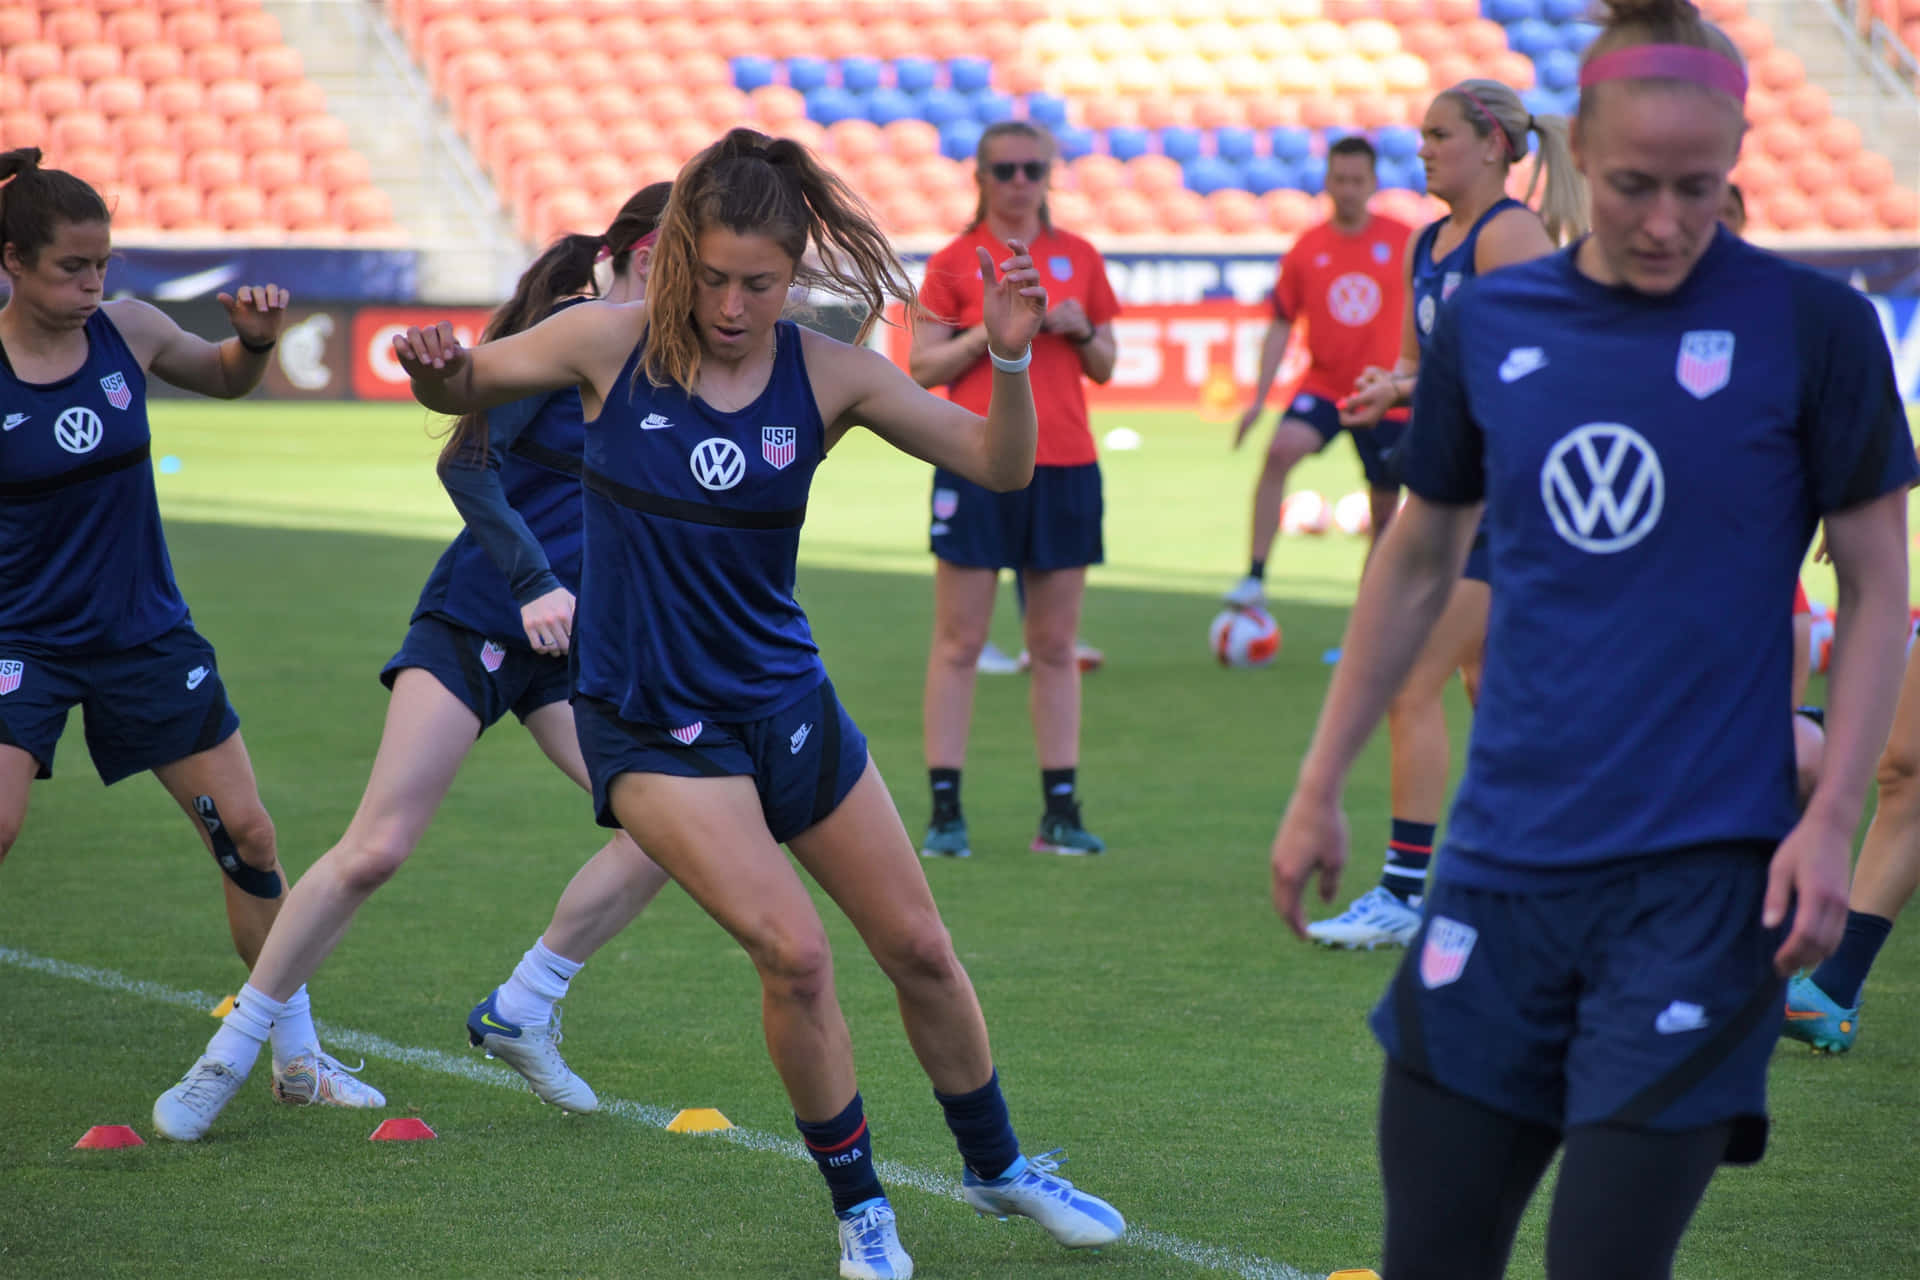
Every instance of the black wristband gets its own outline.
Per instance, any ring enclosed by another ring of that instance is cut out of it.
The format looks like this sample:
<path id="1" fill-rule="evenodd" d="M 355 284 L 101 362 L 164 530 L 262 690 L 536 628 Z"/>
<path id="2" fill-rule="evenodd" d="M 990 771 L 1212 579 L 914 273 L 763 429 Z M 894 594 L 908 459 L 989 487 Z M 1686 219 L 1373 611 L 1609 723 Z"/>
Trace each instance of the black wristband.
<path id="1" fill-rule="evenodd" d="M 1099 335 L 1097 327 L 1090 327 L 1085 336 L 1072 339 L 1074 345 L 1082 347 L 1089 345 L 1097 339 Z"/>
<path id="2" fill-rule="evenodd" d="M 244 350 L 253 354 L 265 354 L 273 350 L 277 344 L 277 339 L 270 340 L 261 345 L 256 345 L 247 341 L 244 337 L 236 335 L 236 339 Z"/>

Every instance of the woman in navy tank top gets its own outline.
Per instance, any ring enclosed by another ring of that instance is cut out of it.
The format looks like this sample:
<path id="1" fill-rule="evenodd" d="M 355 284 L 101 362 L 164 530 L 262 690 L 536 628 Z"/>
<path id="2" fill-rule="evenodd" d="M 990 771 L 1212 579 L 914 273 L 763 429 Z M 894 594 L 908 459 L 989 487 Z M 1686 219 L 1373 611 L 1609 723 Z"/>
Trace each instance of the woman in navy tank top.
<path id="1" fill-rule="evenodd" d="M 269 284 L 219 295 L 237 336 L 215 344 L 188 333 L 156 308 L 134 299 L 103 300 L 110 250 L 110 213 L 97 191 L 68 172 L 40 168 L 37 148 L 0 154 L 0 256 L 11 292 L 0 315 L 0 699 L 0 858 L 22 828 L 32 780 L 49 777 L 70 707 L 84 705 L 86 746 L 104 783 L 151 770 L 188 816 L 223 871 L 227 915 L 236 951 L 251 966 L 280 907 L 284 885 L 273 834 L 211 645 L 196 632 L 174 578 L 162 531 L 153 475 L 145 393 L 149 372 L 184 390 L 222 399 L 240 398 L 258 386 L 284 321 L 287 291 Z"/>
<path id="2" fill-rule="evenodd" d="M 1001 264 L 979 254 L 995 383 L 985 416 L 930 395 L 881 355 L 780 319 L 793 285 L 820 286 L 866 305 L 870 315 L 913 294 L 900 263 L 858 200 L 800 144 L 737 128 L 683 168 L 664 216 L 645 305 L 582 304 L 505 341 L 465 350 L 445 324 L 395 340 L 420 402 L 441 412 L 466 412 L 540 392 L 578 385 L 588 420 L 586 550 L 574 641 L 578 722 L 601 822 L 623 826 L 744 947 L 760 975 L 765 1036 L 804 1137 L 833 1194 L 843 1277 L 904 1277 L 913 1271 L 878 1179 L 822 922 L 782 843 L 846 913 L 895 987 L 907 1032 L 961 1149 L 965 1199 L 982 1213 L 1029 1215 L 1067 1246 L 1095 1246 L 1118 1239 L 1125 1225 L 1111 1207 L 1059 1178 L 1051 1159 L 1023 1156 L 1009 1122 L 979 1005 L 930 893 L 919 858 L 856 725 L 837 701 L 793 592 L 796 548 L 812 473 L 834 442 L 863 425 L 906 452 L 1000 492 L 1025 486 L 1035 464 L 1036 418 L 1026 367 L 1047 299 L 1022 244 Z"/>
<path id="3" fill-rule="evenodd" d="M 380 1108 L 386 1099 L 319 1047 L 305 983 L 330 954 L 360 906 L 406 862 L 483 731 L 512 711 L 562 772 L 584 787 L 590 782 L 574 726 L 567 650 L 580 567 L 582 430 L 578 391 L 568 388 L 460 418 L 441 456 L 440 476 L 467 524 L 431 572 L 400 650 L 380 674 L 392 693 L 379 747 L 362 800 L 344 835 L 297 882 L 231 1012 L 198 1060 L 154 1105 L 155 1126 L 164 1136 L 185 1142 L 200 1138 L 244 1081 L 264 1043 L 273 1043 L 274 1093 L 284 1101 Z M 569 885 L 547 934 L 524 962 L 533 982 L 512 981 L 473 1012 L 469 1038 L 520 1071 L 541 1099 L 577 1113 L 597 1109 L 597 1097 L 558 1054 L 554 1004 L 587 957 L 642 910 L 665 883 L 665 874 L 618 832 Z M 555 242 L 522 276 L 511 299 L 492 316 L 485 337 L 502 338 L 595 291 L 595 264 L 605 254 L 614 264 L 607 297 L 621 302 L 642 296 L 650 241 L 670 186 L 663 182 L 632 197 L 603 236 L 568 235 Z"/>
<path id="4" fill-rule="evenodd" d="M 1342 409 L 1342 424 L 1364 428 L 1378 422 L 1387 409 L 1410 402 L 1419 364 L 1438 313 L 1462 283 L 1488 271 L 1551 253 L 1556 239 L 1585 226 L 1585 194 L 1569 153 L 1565 118 L 1532 116 L 1512 89 L 1494 80 L 1465 80 L 1435 97 L 1422 124 L 1422 152 L 1429 193 L 1449 204 L 1449 214 L 1420 231 L 1406 256 L 1409 286 L 1401 355 L 1393 370 L 1367 369 Z M 1309 926 L 1313 940 L 1336 947 L 1405 946 L 1419 925 L 1420 902 L 1448 783 L 1451 751 L 1442 694 L 1457 670 L 1471 699 L 1475 697 L 1489 608 L 1483 549 L 1477 551 L 1389 713 L 1391 825 L 1381 880 L 1335 917 Z M 1529 133 L 1540 139 L 1532 185 L 1545 181 L 1541 215 L 1505 194 L 1511 165 L 1526 157 Z"/>

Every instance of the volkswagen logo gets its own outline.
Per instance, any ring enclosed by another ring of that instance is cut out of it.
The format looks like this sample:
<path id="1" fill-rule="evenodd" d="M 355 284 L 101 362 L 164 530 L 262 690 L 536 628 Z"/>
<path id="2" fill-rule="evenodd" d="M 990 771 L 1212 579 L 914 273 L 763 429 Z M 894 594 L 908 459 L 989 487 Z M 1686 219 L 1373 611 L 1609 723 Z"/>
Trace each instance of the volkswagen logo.
<path id="1" fill-rule="evenodd" d="M 690 459 L 691 472 L 700 485 L 710 491 L 723 491 L 735 487 L 744 477 L 746 469 L 745 455 L 738 445 L 725 437 L 708 437 L 695 446 Z"/>
<path id="2" fill-rule="evenodd" d="M 103 422 L 93 410 L 83 407 L 70 407 L 60 414 L 55 425 L 55 440 L 64 450 L 76 455 L 89 453 L 99 445 L 103 437 Z"/>
<path id="3" fill-rule="evenodd" d="M 1627 550 L 1645 538 L 1657 524 L 1664 504 L 1664 475 L 1657 453 L 1644 437 L 1625 425 L 1610 423 L 1585 424 L 1564 436 L 1549 452 L 1541 472 L 1541 494 L 1555 529 L 1566 542 L 1591 554 L 1611 554 Z"/>

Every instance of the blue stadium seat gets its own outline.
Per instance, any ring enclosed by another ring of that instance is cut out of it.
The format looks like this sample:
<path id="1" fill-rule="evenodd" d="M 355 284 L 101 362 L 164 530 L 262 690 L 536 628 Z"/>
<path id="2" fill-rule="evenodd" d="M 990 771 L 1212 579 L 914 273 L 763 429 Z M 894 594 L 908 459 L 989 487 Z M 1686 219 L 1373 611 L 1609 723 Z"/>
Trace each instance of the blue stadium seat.
<path id="1" fill-rule="evenodd" d="M 972 104 L 968 98 L 950 89 L 935 88 L 918 96 L 918 115 L 943 130 L 949 125 L 961 121 L 974 120 Z"/>
<path id="2" fill-rule="evenodd" d="M 1577 89 L 1558 91 L 1538 87 L 1521 93 L 1522 102 L 1534 116 L 1558 115 L 1571 115 L 1577 104 Z"/>
<path id="3" fill-rule="evenodd" d="M 949 124 L 940 130 L 940 144 L 942 154 L 951 160 L 971 162 L 976 154 L 983 126 L 969 117 Z"/>
<path id="4" fill-rule="evenodd" d="M 1010 96 L 988 88 L 974 91 L 968 95 L 973 118 L 984 126 L 1008 120 L 1014 118 L 1014 102 Z"/>
<path id="5" fill-rule="evenodd" d="M 1546 21 L 1556 24 L 1564 24 L 1583 20 L 1594 10 L 1590 0 L 1542 0 L 1541 15 Z"/>
<path id="6" fill-rule="evenodd" d="M 864 97 L 865 114 L 867 119 L 878 125 L 884 126 L 898 120 L 918 118 L 918 105 L 912 97 L 892 88 L 880 88 Z"/>
<path id="7" fill-rule="evenodd" d="M 1528 19 L 1513 24 L 1507 28 L 1508 43 L 1511 48 L 1535 60 L 1544 53 L 1561 47 L 1561 39 L 1558 28 L 1537 19 Z"/>
<path id="8" fill-rule="evenodd" d="M 824 127 L 849 119 L 863 119 L 867 115 L 861 99 L 836 86 L 827 85 L 806 94 L 807 112 L 808 118 Z"/>
<path id="9" fill-rule="evenodd" d="M 1204 196 L 1220 190 L 1244 188 L 1244 179 L 1239 166 L 1215 156 L 1202 156 L 1183 164 L 1184 186 Z"/>
<path id="10" fill-rule="evenodd" d="M 1383 156 L 1378 167 L 1379 182 L 1382 189 L 1406 189 L 1425 192 L 1425 180 L 1424 167 L 1419 162 L 1402 159 L 1389 159 Z"/>
<path id="11" fill-rule="evenodd" d="M 1306 159 L 1312 152 L 1312 133 L 1301 126 L 1283 125 L 1274 127 L 1270 134 L 1270 149 L 1273 156 L 1285 162 L 1295 164 Z"/>
<path id="12" fill-rule="evenodd" d="M 1117 159 L 1127 161 L 1149 152 L 1151 139 L 1148 130 L 1137 126 L 1113 126 L 1106 131 L 1108 153 Z"/>
<path id="13" fill-rule="evenodd" d="M 1557 93 L 1577 87 L 1579 68 L 1579 57 L 1563 48 L 1557 48 L 1545 52 L 1535 58 L 1537 83 L 1540 87 Z"/>
<path id="14" fill-rule="evenodd" d="M 1584 21 L 1573 21 L 1562 24 L 1559 28 L 1561 47 L 1577 55 L 1583 53 L 1601 31 L 1599 25 Z"/>
<path id="15" fill-rule="evenodd" d="M 964 93 L 974 93 L 989 88 L 992 80 L 992 66 L 988 59 L 976 56 L 963 56 L 950 59 L 947 64 L 950 85 L 957 91 Z"/>
<path id="16" fill-rule="evenodd" d="M 1171 125 L 1159 129 L 1160 150 L 1163 154 L 1185 165 L 1201 156 L 1203 149 L 1203 138 L 1200 130 L 1191 126 Z"/>
<path id="17" fill-rule="evenodd" d="M 1027 119 L 1056 133 L 1068 123 L 1068 104 L 1064 98 L 1046 93 L 1032 93 L 1026 96 Z"/>
<path id="18" fill-rule="evenodd" d="M 1294 184 L 1294 168 L 1282 159 L 1276 159 L 1271 155 L 1258 155 L 1240 166 L 1240 186 L 1259 196 L 1287 188 Z"/>
<path id="19" fill-rule="evenodd" d="M 1509 25 L 1530 19 L 1538 19 L 1541 15 L 1541 0 L 1482 0 L 1482 16 L 1504 25 Z"/>
<path id="20" fill-rule="evenodd" d="M 1297 177 L 1294 165 L 1275 157 L 1256 157 L 1241 166 L 1242 187 L 1256 195 L 1263 195 L 1273 190 L 1293 188 Z"/>
<path id="21" fill-rule="evenodd" d="M 1242 165 L 1256 155 L 1256 136 L 1253 130 L 1243 126 L 1221 126 L 1214 131 L 1215 153 L 1222 158 Z"/>
<path id="22" fill-rule="evenodd" d="M 893 60 L 894 83 L 896 87 L 909 94 L 922 95 L 933 89 L 938 82 L 939 67 L 932 59 L 919 56 L 905 56 Z"/>
<path id="23" fill-rule="evenodd" d="M 743 92 L 749 92 L 776 82 L 778 68 L 772 59 L 756 55 L 743 55 L 731 59 L 730 65 L 735 87 Z"/>
<path id="24" fill-rule="evenodd" d="M 787 60 L 786 71 L 789 86 L 805 95 L 811 95 L 814 91 L 828 86 L 832 80 L 832 68 L 826 60 L 811 56 L 797 56 Z"/>
<path id="25" fill-rule="evenodd" d="M 1080 126 L 1064 125 L 1052 130 L 1061 157 L 1067 161 L 1074 161 L 1097 150 L 1097 136 L 1090 130 Z"/>
<path id="26" fill-rule="evenodd" d="M 1326 166 L 1324 158 L 1319 156 L 1311 156 L 1294 166 L 1293 186 L 1310 194 L 1320 194 L 1324 189 Z"/>
<path id="27" fill-rule="evenodd" d="M 840 85 L 849 92 L 859 95 L 868 95 L 881 87 L 884 79 L 882 65 L 878 59 L 865 56 L 849 56 L 839 60 Z"/>
<path id="28" fill-rule="evenodd" d="M 1415 159 L 1421 145 L 1421 136 L 1419 130 L 1410 126 L 1388 126 L 1380 130 L 1376 139 L 1376 146 L 1382 158 L 1405 161 Z"/>

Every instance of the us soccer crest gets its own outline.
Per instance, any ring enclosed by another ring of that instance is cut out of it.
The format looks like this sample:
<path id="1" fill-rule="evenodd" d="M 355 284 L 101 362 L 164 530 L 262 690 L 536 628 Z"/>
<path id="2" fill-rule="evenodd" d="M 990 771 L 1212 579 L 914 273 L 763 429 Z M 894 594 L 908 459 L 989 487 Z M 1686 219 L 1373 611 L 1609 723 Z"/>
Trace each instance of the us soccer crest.
<path id="1" fill-rule="evenodd" d="M 1073 274 L 1073 264 L 1071 258 L 1065 255 L 1054 255 L 1049 258 L 1048 265 L 1049 272 L 1055 279 L 1063 282 L 1071 279 Z"/>
<path id="2" fill-rule="evenodd" d="M 956 490 L 949 488 L 937 488 L 933 491 L 932 504 L 932 513 L 937 520 L 949 520 L 957 513 L 959 495 Z"/>
<path id="3" fill-rule="evenodd" d="M 491 640 L 487 640 L 483 644 L 480 653 L 481 662 L 485 670 L 490 673 L 497 672 L 503 664 L 506 652 L 501 645 Z"/>
<path id="4" fill-rule="evenodd" d="M 1385 241 L 1375 241 L 1371 247 L 1372 256 L 1375 262 L 1383 265 L 1387 263 L 1391 256 L 1391 247 Z"/>
<path id="5" fill-rule="evenodd" d="M 765 426 L 762 430 L 762 458 L 777 470 L 783 470 L 795 460 L 797 445 L 797 429 L 792 427 Z"/>
<path id="6" fill-rule="evenodd" d="M 132 394 L 122 373 L 116 372 L 101 378 L 101 385 L 110 404 L 118 410 L 126 410 L 131 404 Z"/>
<path id="7" fill-rule="evenodd" d="M 1463 281 L 1462 273 L 1454 271 L 1445 273 L 1440 297 L 1442 301 L 1449 300 L 1461 285 Z"/>
<path id="8" fill-rule="evenodd" d="M 1736 336 L 1730 331 L 1689 331 L 1682 336 L 1676 368 L 1676 378 L 1680 385 L 1697 399 L 1705 400 L 1729 383 Z"/>
<path id="9" fill-rule="evenodd" d="M 703 727 L 703 721 L 696 721 L 688 725 L 669 730 L 669 735 L 683 745 L 691 745 L 701 734 Z"/>
<path id="10" fill-rule="evenodd" d="M 1419 972 L 1423 985 L 1430 990 L 1458 981 L 1477 941 L 1477 929 L 1443 916 L 1434 916 L 1429 924 L 1419 963 Z"/>
<path id="11" fill-rule="evenodd" d="M 0 660 L 0 696 L 4 696 L 18 689 L 22 683 L 24 670 L 23 662 L 16 660 Z"/>

